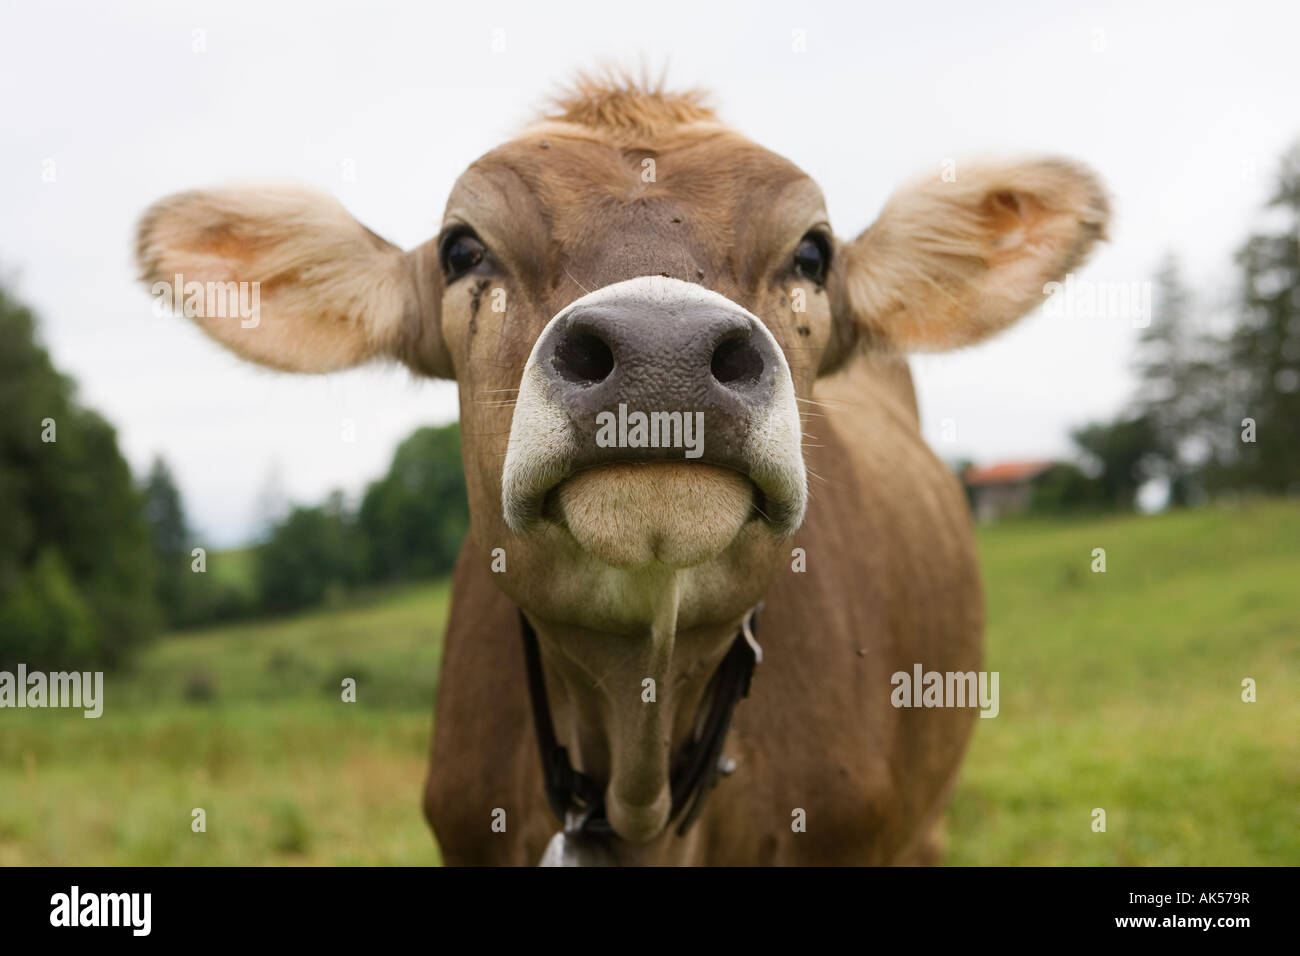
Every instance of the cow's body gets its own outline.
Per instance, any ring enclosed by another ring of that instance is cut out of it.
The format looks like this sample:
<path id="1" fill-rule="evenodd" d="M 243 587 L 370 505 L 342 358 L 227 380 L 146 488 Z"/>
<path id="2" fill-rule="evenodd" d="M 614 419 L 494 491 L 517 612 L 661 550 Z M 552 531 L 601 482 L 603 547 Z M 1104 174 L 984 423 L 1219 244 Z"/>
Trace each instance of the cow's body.
<path id="1" fill-rule="evenodd" d="M 819 188 L 797 166 L 726 128 L 699 99 L 618 81 L 582 83 L 550 116 L 471 165 L 451 193 L 440 236 L 406 253 L 361 226 L 330 198 L 297 190 L 216 190 L 179 194 L 157 203 L 140 221 L 137 255 L 147 281 L 260 282 L 261 316 L 249 325 L 200 307 L 201 327 L 240 355 L 284 370 L 327 371 L 385 355 L 424 375 L 457 380 L 471 529 L 457 568 L 424 805 L 448 863 L 538 863 L 538 858 L 621 863 L 900 863 L 934 859 L 937 828 L 975 717 L 973 700 L 912 709 L 893 699 L 894 674 L 969 674 L 979 669 L 982 608 L 969 514 L 955 478 L 922 443 L 906 352 L 955 348 L 988 337 L 1033 309 L 1103 234 L 1109 208 L 1089 170 L 1057 157 L 944 172 L 898 191 L 868 230 L 849 242 L 834 238 Z M 672 766 L 690 744 L 714 674 L 750 610 L 761 604 L 762 661 L 722 748 L 736 767 L 709 795 L 692 829 L 678 836 Z M 535 636 L 556 739 L 588 782 L 584 807 L 600 824 L 547 848 L 558 827 L 545 796 L 521 644 L 521 611 Z M 697 424 L 697 443 L 611 439 L 601 418 L 632 412 Z"/>
<path id="2" fill-rule="evenodd" d="M 971 709 L 896 709 L 889 703 L 890 675 L 921 663 L 929 670 L 968 672 L 980 667 L 982 605 L 967 505 L 957 481 L 920 438 L 910 376 L 896 364 L 866 363 L 820 382 L 813 396 L 822 403 L 805 452 L 814 481 L 806 523 L 790 545 L 806 549 L 807 573 L 781 573 L 765 601 L 760 632 L 763 655 L 749 699 L 738 707 L 724 753 L 736 760 L 736 772 L 721 779 L 691 831 L 682 839 L 670 832 L 649 846 L 620 846 L 619 862 L 740 865 L 927 862 L 935 858 L 935 832 L 975 716 Z M 517 609 L 500 590 L 470 542 L 458 567 L 444 654 L 425 807 L 448 864 L 535 864 L 558 825 L 546 803 L 526 687 Z M 494 808 L 506 809 L 507 832 L 495 834 L 489 825 Z M 792 811 L 806 810 L 807 832 L 792 831 Z"/>

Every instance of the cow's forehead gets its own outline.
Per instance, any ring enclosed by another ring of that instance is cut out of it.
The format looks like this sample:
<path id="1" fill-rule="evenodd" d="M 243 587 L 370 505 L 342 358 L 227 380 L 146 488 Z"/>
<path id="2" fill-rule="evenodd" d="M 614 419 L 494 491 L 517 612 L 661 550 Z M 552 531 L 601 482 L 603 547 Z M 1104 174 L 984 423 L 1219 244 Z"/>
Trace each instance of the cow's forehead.
<path id="1" fill-rule="evenodd" d="M 745 284 L 747 272 L 761 267 L 762 244 L 772 242 L 772 231 L 805 229 L 824 217 L 822 196 L 813 181 L 793 163 L 717 123 L 695 123 L 658 136 L 616 136 L 565 123 L 548 123 L 534 127 L 475 161 L 458 182 L 447 207 L 448 221 L 465 220 L 509 248 L 511 256 L 540 278 L 570 271 L 580 282 L 604 284 L 639 275 L 663 273 L 693 281 Z"/>

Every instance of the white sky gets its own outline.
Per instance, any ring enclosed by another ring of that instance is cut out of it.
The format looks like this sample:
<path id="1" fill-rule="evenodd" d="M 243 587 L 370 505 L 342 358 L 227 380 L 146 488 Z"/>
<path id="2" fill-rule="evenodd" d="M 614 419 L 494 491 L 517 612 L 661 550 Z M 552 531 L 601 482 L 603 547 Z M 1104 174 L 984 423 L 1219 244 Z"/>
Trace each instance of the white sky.
<path id="1" fill-rule="evenodd" d="M 371 368 L 323 377 L 294 377 L 244 366 L 180 319 L 154 317 L 148 291 L 134 283 L 130 247 L 135 217 L 154 199 L 179 189 L 250 179 L 294 179 L 330 190 L 372 229 L 408 249 L 435 233 L 448 191 L 460 170 L 527 121 L 543 95 L 579 68 L 608 63 L 668 65 L 674 83 L 711 88 L 724 118 L 757 141 L 797 162 L 821 183 L 838 234 L 848 237 L 868 225 L 897 183 L 937 173 L 943 161 L 1044 151 L 1075 155 L 1100 171 L 1115 199 L 1113 240 L 1080 275 L 1094 281 L 1145 281 L 1165 249 L 1176 251 L 1206 299 L 1224 300 L 1234 281 L 1230 256 L 1255 221 L 1279 154 L 1300 132 L 1300 6 L 1292 3 L 798 3 L 452 3 L 20 3 L 0 2 L 0 268 L 44 320 L 43 336 L 58 367 L 77 377 L 83 398 L 117 425 L 122 446 L 138 475 L 160 451 L 176 470 L 191 520 L 214 547 L 246 540 L 272 469 L 295 501 L 314 502 L 335 486 L 354 494 L 383 472 L 397 442 L 419 424 L 449 422 L 458 408 L 453 384 L 419 382 L 402 370 Z M 925 434 L 945 458 L 993 459 L 1065 454 L 1068 426 L 1118 411 L 1129 391 L 1132 322 L 1037 317 L 981 347 L 916 361 Z M 952 418 L 958 440 L 940 442 L 942 420 Z M 805 30 L 807 52 L 792 53 L 793 30 Z M 342 441 L 344 419 L 355 420 L 356 442 Z M 195 29 L 205 31 L 206 53 L 192 50 Z M 495 29 L 504 30 L 505 52 L 491 52 Z M 41 179 L 52 159 L 55 182 Z"/>

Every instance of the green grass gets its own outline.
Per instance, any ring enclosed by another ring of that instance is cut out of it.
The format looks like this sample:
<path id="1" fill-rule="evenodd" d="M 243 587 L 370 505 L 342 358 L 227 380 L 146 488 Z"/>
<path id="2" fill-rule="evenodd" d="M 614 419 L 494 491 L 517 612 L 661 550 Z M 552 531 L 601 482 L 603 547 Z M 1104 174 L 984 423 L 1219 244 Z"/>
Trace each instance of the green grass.
<path id="1" fill-rule="evenodd" d="M 94 721 L 68 711 L 5 710 L 0 738 L 0 864 L 434 864 L 440 860 L 420 813 L 420 794 L 427 761 L 432 710 L 448 596 L 446 583 L 396 589 L 344 608 L 196 632 L 164 639 L 144 654 L 132 674 L 106 676 L 104 716 Z M 341 701 L 343 677 L 356 680 L 356 703 Z M 206 833 L 191 832 L 193 808 L 206 811 Z"/>
<path id="2" fill-rule="evenodd" d="M 1295 814 L 1299 778 L 1297 656 L 1300 633 L 1300 507 L 1282 502 L 1253 502 L 1237 508 L 1073 523 L 1013 522 L 981 530 L 979 538 L 988 598 L 987 669 L 1000 672 L 1001 715 L 978 724 L 949 816 L 949 864 L 1183 865 L 1270 865 L 1300 863 Z M 1093 548 L 1106 549 L 1106 573 L 1091 572 Z M 1242 702 L 1242 679 L 1256 680 L 1257 702 Z M 1092 830 L 1092 809 L 1106 811 L 1106 832 Z"/>
<path id="3" fill-rule="evenodd" d="M 1294 803 L 1299 786 L 1297 635 L 1300 624 L 1300 507 L 1273 501 L 1185 514 L 1072 522 L 1022 521 L 982 529 L 979 535 L 988 600 L 987 668 L 1000 672 L 1000 716 L 979 721 L 951 808 L 947 862 L 954 864 L 1279 864 L 1300 862 Z M 431 864 L 439 858 L 419 811 L 448 593 L 444 583 L 379 592 L 337 608 L 172 636 L 149 648 L 129 674 L 107 676 L 104 717 L 90 721 L 65 710 L 8 710 L 0 715 L 0 864 Z M 340 701 L 342 678 L 357 680 L 357 703 Z M 1257 681 L 1257 703 L 1240 701 L 1244 676 Z M 1089 571 L 1095 547 L 1106 548 L 1107 573 Z M 207 832 L 191 833 L 191 810 L 206 810 Z M 1106 833 L 1091 831 L 1094 807 L 1107 810 Z M 212 574 L 224 555 L 211 555 Z"/>
<path id="4" fill-rule="evenodd" d="M 207 559 L 207 573 L 241 593 L 252 595 L 256 592 L 256 549 L 252 547 L 211 553 Z"/>

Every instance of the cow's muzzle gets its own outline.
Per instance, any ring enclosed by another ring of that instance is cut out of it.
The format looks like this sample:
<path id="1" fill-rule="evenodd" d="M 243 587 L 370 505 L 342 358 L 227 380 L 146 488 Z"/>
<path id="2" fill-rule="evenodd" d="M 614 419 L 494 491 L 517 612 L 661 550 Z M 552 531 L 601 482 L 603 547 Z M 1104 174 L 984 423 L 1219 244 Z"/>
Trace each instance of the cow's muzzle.
<path id="1" fill-rule="evenodd" d="M 775 338 L 757 317 L 722 295 L 690 283 L 663 277 L 642 277 L 606 286 L 573 302 L 552 319 L 537 340 L 522 377 L 503 474 L 503 507 L 507 523 L 519 534 L 542 515 L 546 494 L 573 473 L 616 463 L 693 462 L 737 472 L 754 484 L 756 515 L 782 537 L 792 535 L 802 521 L 806 502 L 806 478 L 802 459 L 800 419 L 788 364 Z"/>

